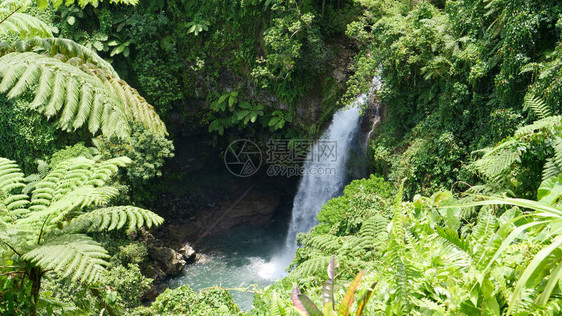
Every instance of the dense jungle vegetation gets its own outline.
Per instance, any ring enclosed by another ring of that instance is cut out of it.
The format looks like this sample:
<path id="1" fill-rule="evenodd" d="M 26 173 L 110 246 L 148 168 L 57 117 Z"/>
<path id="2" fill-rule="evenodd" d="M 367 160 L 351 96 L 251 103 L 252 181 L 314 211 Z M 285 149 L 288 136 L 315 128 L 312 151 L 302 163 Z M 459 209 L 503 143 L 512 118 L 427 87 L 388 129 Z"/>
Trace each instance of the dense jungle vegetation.
<path id="1" fill-rule="evenodd" d="M 0 0 L 0 315 L 376 315 L 561 315 L 562 306 L 562 3 L 555 0 L 127 0 Z M 342 195 L 324 204 L 315 228 L 298 236 L 299 249 L 286 277 L 255 293 L 253 310 L 241 311 L 227 290 L 218 286 L 197 292 L 186 286 L 163 292 L 152 301 L 141 305 L 141 297 L 152 287 L 154 271 L 143 237 L 149 229 L 165 224 L 165 216 L 152 211 L 158 190 L 175 183 L 153 185 L 166 162 L 174 157 L 173 141 L 192 134 L 219 146 L 241 137 L 257 139 L 317 137 L 336 110 L 368 90 L 373 76 L 380 76 L 383 85 L 376 95 L 383 118 L 369 145 L 369 177 L 348 184 Z"/>

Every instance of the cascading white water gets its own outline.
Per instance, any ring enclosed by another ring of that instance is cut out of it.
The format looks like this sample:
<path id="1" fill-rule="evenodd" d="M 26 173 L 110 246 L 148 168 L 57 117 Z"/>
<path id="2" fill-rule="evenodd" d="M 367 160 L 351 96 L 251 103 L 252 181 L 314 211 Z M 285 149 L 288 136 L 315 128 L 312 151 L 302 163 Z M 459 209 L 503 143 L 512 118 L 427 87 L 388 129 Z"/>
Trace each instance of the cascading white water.
<path id="1" fill-rule="evenodd" d="M 374 77 L 369 93 L 358 96 L 352 105 L 336 112 L 329 127 L 315 144 L 308 154 L 306 162 L 303 167 L 304 173 L 293 203 L 292 216 L 286 241 L 285 249 L 268 263 L 262 266 L 259 275 L 264 278 L 275 279 L 282 277 L 285 269 L 292 260 L 297 250 L 296 237 L 298 233 L 308 231 L 318 223 L 317 216 L 323 205 L 331 199 L 340 194 L 343 188 L 347 184 L 348 178 L 346 165 L 351 148 L 360 128 L 361 108 L 381 86 L 379 77 Z M 335 156 L 329 155 L 335 145 Z"/>
<path id="2" fill-rule="evenodd" d="M 289 227 L 286 243 L 286 247 L 292 255 L 296 249 L 296 235 L 301 232 L 306 232 L 318 223 L 316 217 L 323 204 L 340 193 L 346 183 L 347 177 L 346 164 L 351 145 L 359 129 L 360 111 L 360 105 L 366 101 L 367 96 L 361 95 L 352 106 L 340 110 L 336 112 L 329 127 L 313 148 L 308 154 L 307 162 L 303 165 L 304 173 L 293 203 L 292 217 Z M 326 147 L 322 152 L 321 147 Z M 336 155 L 328 155 L 331 153 Z"/>
<path id="3" fill-rule="evenodd" d="M 336 145 L 336 160 L 331 156 L 322 155 L 323 151 L 319 150 L 309 152 L 304 168 L 305 171 L 294 200 L 291 220 L 286 242 L 287 253 L 293 255 L 296 250 L 296 237 L 298 233 L 308 231 L 317 224 L 317 216 L 323 205 L 332 198 L 339 194 L 345 185 L 348 177 L 346 167 L 347 162 L 352 143 L 360 128 L 360 109 L 382 86 L 379 76 L 375 76 L 372 81 L 369 92 L 358 96 L 351 106 L 340 110 L 336 112 L 329 127 L 317 142 L 320 146 L 312 147 L 317 148 L 323 145 Z M 325 170 L 322 174 L 317 170 Z M 329 171 L 334 171 L 330 175 Z"/>

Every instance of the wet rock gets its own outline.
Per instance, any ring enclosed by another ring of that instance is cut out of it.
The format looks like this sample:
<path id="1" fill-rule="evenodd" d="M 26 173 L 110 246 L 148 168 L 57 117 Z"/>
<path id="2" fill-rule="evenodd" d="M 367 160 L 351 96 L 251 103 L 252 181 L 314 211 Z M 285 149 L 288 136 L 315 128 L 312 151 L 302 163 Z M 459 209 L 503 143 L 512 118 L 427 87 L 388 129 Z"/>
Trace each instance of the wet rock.
<path id="1" fill-rule="evenodd" d="M 141 237 L 145 244 L 149 257 L 156 263 L 152 267 L 156 279 L 163 279 L 169 276 L 173 276 L 179 274 L 182 270 L 186 263 L 183 254 L 163 244 L 161 240 L 156 239 L 151 233 L 144 229 L 141 229 Z"/>
<path id="2" fill-rule="evenodd" d="M 147 246 L 148 253 L 151 258 L 155 261 L 156 267 L 160 269 L 161 273 L 167 276 L 173 276 L 179 274 L 182 270 L 186 263 L 184 259 L 183 255 L 171 248 L 165 247 L 161 247 Z"/>
<path id="3" fill-rule="evenodd" d="M 178 250 L 179 253 L 183 255 L 184 259 L 187 263 L 191 263 L 195 261 L 196 259 L 196 251 L 188 244 L 186 244 Z"/>
<path id="4" fill-rule="evenodd" d="M 210 262 L 211 261 L 211 257 L 207 255 L 199 253 L 197 253 L 195 257 L 195 263 L 202 264 L 206 264 Z"/>

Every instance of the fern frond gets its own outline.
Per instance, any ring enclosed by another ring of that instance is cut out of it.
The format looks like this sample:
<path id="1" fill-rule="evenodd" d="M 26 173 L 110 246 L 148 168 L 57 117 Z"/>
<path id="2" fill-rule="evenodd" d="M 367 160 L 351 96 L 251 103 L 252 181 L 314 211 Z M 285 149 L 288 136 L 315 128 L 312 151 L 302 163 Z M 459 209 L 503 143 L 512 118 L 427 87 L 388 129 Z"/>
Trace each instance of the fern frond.
<path id="1" fill-rule="evenodd" d="M 554 158 L 551 158 L 547 159 L 544 166 L 543 167 L 542 176 L 542 180 L 543 182 L 547 180 L 555 177 L 559 175 L 561 171 L 561 169 L 554 162 Z"/>
<path id="2" fill-rule="evenodd" d="M 470 266 L 472 262 L 472 259 L 469 253 L 459 247 L 455 244 L 440 236 L 435 239 L 441 246 L 443 255 L 442 256 L 443 259 L 450 264 L 455 265 L 461 268 L 465 268 Z"/>
<path id="3" fill-rule="evenodd" d="M 25 225 L 30 225 L 41 226 L 47 219 L 50 223 L 55 224 L 61 222 L 66 218 L 69 213 L 76 212 L 89 206 L 98 206 L 106 204 L 113 198 L 118 195 L 118 189 L 111 187 L 102 187 L 96 188 L 89 186 L 84 186 L 71 191 L 67 191 L 64 197 L 51 202 L 48 206 L 37 208 L 39 204 L 35 204 L 28 209 L 40 209 L 29 213 L 18 222 Z"/>
<path id="4" fill-rule="evenodd" d="M 298 278 L 317 274 L 321 272 L 325 272 L 326 267 L 332 258 L 332 256 L 317 256 L 302 263 L 296 268 L 289 273 L 288 277 L 294 279 L 298 279 Z"/>
<path id="5" fill-rule="evenodd" d="M 43 52 L 50 57 L 54 57 L 60 54 L 64 55 L 67 59 L 77 58 L 79 65 L 86 63 L 92 64 L 99 68 L 109 72 L 112 77 L 119 78 L 118 74 L 111 65 L 111 64 L 102 58 L 93 50 L 75 42 L 69 39 L 49 37 L 51 38 L 35 38 L 28 40 L 19 42 L 17 45 L 18 51 L 23 52 Z"/>
<path id="6" fill-rule="evenodd" d="M 516 130 L 515 136 L 520 136 L 528 134 L 536 130 L 548 130 L 553 131 L 557 127 L 561 126 L 562 116 L 558 115 L 554 115 L 538 120 L 533 123 L 529 125 L 523 126 Z"/>
<path id="7" fill-rule="evenodd" d="M 342 239 L 336 236 L 328 234 L 321 234 L 323 235 L 318 235 L 311 238 L 307 243 L 307 245 L 314 248 L 332 253 L 341 248 L 343 244 Z"/>
<path id="8" fill-rule="evenodd" d="M 8 98 L 15 98 L 30 90 L 35 96 L 31 106 L 48 117 L 57 116 L 59 128 L 66 131 L 73 131 L 87 124 L 90 132 L 94 134 L 100 131 L 106 135 L 117 135 L 123 137 L 129 137 L 132 123 L 137 121 L 157 135 L 167 135 L 166 127 L 150 104 L 139 95 L 137 91 L 129 86 L 123 81 L 113 76 L 111 72 L 89 63 L 76 66 L 56 58 L 32 52 L 14 52 L 0 58 L 0 93 L 7 93 Z M 78 50 L 74 45 L 72 49 Z"/>
<path id="9" fill-rule="evenodd" d="M 155 133 L 159 135 L 163 135 L 167 134 L 166 127 L 159 117 L 152 106 L 139 94 L 137 90 L 129 86 L 125 81 L 120 79 L 117 77 L 110 76 L 107 72 L 86 64 L 81 68 L 96 76 L 103 81 L 106 86 L 110 88 L 113 94 L 118 97 L 124 106 L 124 110 L 128 120 L 132 121 L 135 120 L 141 122 L 146 127 L 150 129 Z"/>
<path id="10" fill-rule="evenodd" d="M 86 230 L 90 232 L 107 230 L 109 231 L 123 228 L 128 222 L 128 230 L 137 230 L 144 226 L 150 228 L 153 226 L 158 226 L 162 224 L 164 219 L 154 213 L 144 209 L 132 206 L 119 206 L 115 207 L 111 207 L 98 209 L 79 216 L 72 220 L 66 230 L 78 232 Z"/>
<path id="11" fill-rule="evenodd" d="M 557 137 L 554 142 L 554 147 L 553 145 L 554 152 L 554 156 L 552 160 L 553 164 L 560 170 L 562 170 L 562 138 L 558 137 Z"/>
<path id="12" fill-rule="evenodd" d="M 52 37 L 51 27 L 39 19 L 28 14 L 24 13 L 29 5 L 29 1 L 23 0 L 24 1 L 19 0 L 15 1 L 11 0 L 9 1 L 4 1 L 0 2 L 0 22 L 0 36 L 16 35 L 23 39 L 32 38 L 36 36 L 45 37 Z"/>
<path id="13" fill-rule="evenodd" d="M 34 87 L 37 86 L 40 93 L 35 95 L 34 106 L 41 100 L 45 100 L 45 95 L 50 95 L 50 100 L 45 108 L 37 107 L 48 117 L 59 114 L 60 115 L 58 123 L 63 130 L 74 130 L 74 123 L 76 119 L 76 108 L 80 99 L 85 98 L 91 98 L 91 95 L 84 96 L 82 86 L 87 85 L 91 91 L 104 101 L 105 111 L 111 114 L 112 119 L 105 117 L 99 124 L 104 134 L 118 134 L 122 136 L 129 135 L 130 129 L 123 109 L 123 105 L 117 97 L 97 78 L 73 66 L 54 58 L 30 52 L 23 53 L 10 53 L 0 58 L 0 76 L 3 80 L 0 84 L 0 92 L 7 93 L 9 98 L 18 97 L 27 91 L 35 91 Z M 40 79 L 51 79 L 46 82 L 40 81 Z M 45 76 L 40 75 L 44 71 L 48 72 Z M 98 130 L 90 130 L 94 135 Z M 117 129 L 118 127 L 126 129 L 123 130 Z M 36 96 L 40 96 L 39 101 Z"/>
<path id="14" fill-rule="evenodd" d="M 43 179 L 36 183 L 32 192 L 31 205 L 29 208 L 36 211 L 43 210 L 70 193 L 77 194 L 75 198 L 84 202 L 89 201 L 98 205 L 103 204 L 106 199 L 110 199 L 116 192 L 114 188 L 107 188 L 97 193 L 94 189 L 104 186 L 118 170 L 119 167 L 124 167 L 132 161 L 126 157 L 120 157 L 100 162 L 83 157 L 78 157 L 63 161 L 55 166 Z M 83 191 L 84 196 L 80 195 L 80 191 L 73 192 L 81 188 L 91 188 Z M 87 194 L 99 194 L 95 198 Z M 78 200 L 71 201 L 72 199 L 68 200 L 73 203 L 78 203 Z"/>
<path id="15" fill-rule="evenodd" d="M 520 160 L 521 156 L 527 147 L 517 146 L 517 141 L 512 139 L 498 146 L 487 153 L 472 164 L 485 176 L 493 180 L 497 180 L 499 176 L 512 166 L 516 162 Z"/>
<path id="16" fill-rule="evenodd" d="M 25 182 L 24 175 L 20 168 L 14 161 L 3 158 L 0 158 L 0 213 L 7 212 L 11 214 L 10 216 L 14 216 L 13 212 L 17 212 L 18 210 L 25 209 L 29 203 L 29 197 L 24 194 L 20 194 L 22 189 L 25 187 Z"/>
<path id="17" fill-rule="evenodd" d="M 109 257 L 106 250 L 99 244 L 88 236 L 79 234 L 69 234 L 57 237 L 30 251 L 23 256 L 23 259 L 33 262 L 44 269 L 52 269 L 57 271 L 64 277 L 72 276 L 72 280 L 81 280 L 87 283 L 91 283 L 96 281 L 104 270 L 106 263 L 105 259 Z"/>
<path id="18" fill-rule="evenodd" d="M 529 94 L 524 97 L 523 109 L 525 110 L 529 110 L 529 109 L 533 111 L 539 119 L 543 119 L 553 115 L 550 109 L 543 100 L 539 98 Z"/>

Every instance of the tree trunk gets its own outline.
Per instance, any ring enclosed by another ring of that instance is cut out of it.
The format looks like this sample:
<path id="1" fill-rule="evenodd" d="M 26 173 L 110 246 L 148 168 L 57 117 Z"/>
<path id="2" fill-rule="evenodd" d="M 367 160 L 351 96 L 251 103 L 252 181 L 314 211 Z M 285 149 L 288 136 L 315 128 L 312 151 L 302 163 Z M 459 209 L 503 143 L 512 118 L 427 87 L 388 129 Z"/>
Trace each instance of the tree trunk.
<path id="1" fill-rule="evenodd" d="M 36 316 L 37 312 L 37 307 L 39 299 L 40 290 L 41 284 L 41 280 L 43 273 L 43 271 L 38 267 L 32 267 L 29 272 L 29 277 L 32 283 L 31 291 L 32 303 L 32 307 L 30 313 L 31 316 Z"/>

